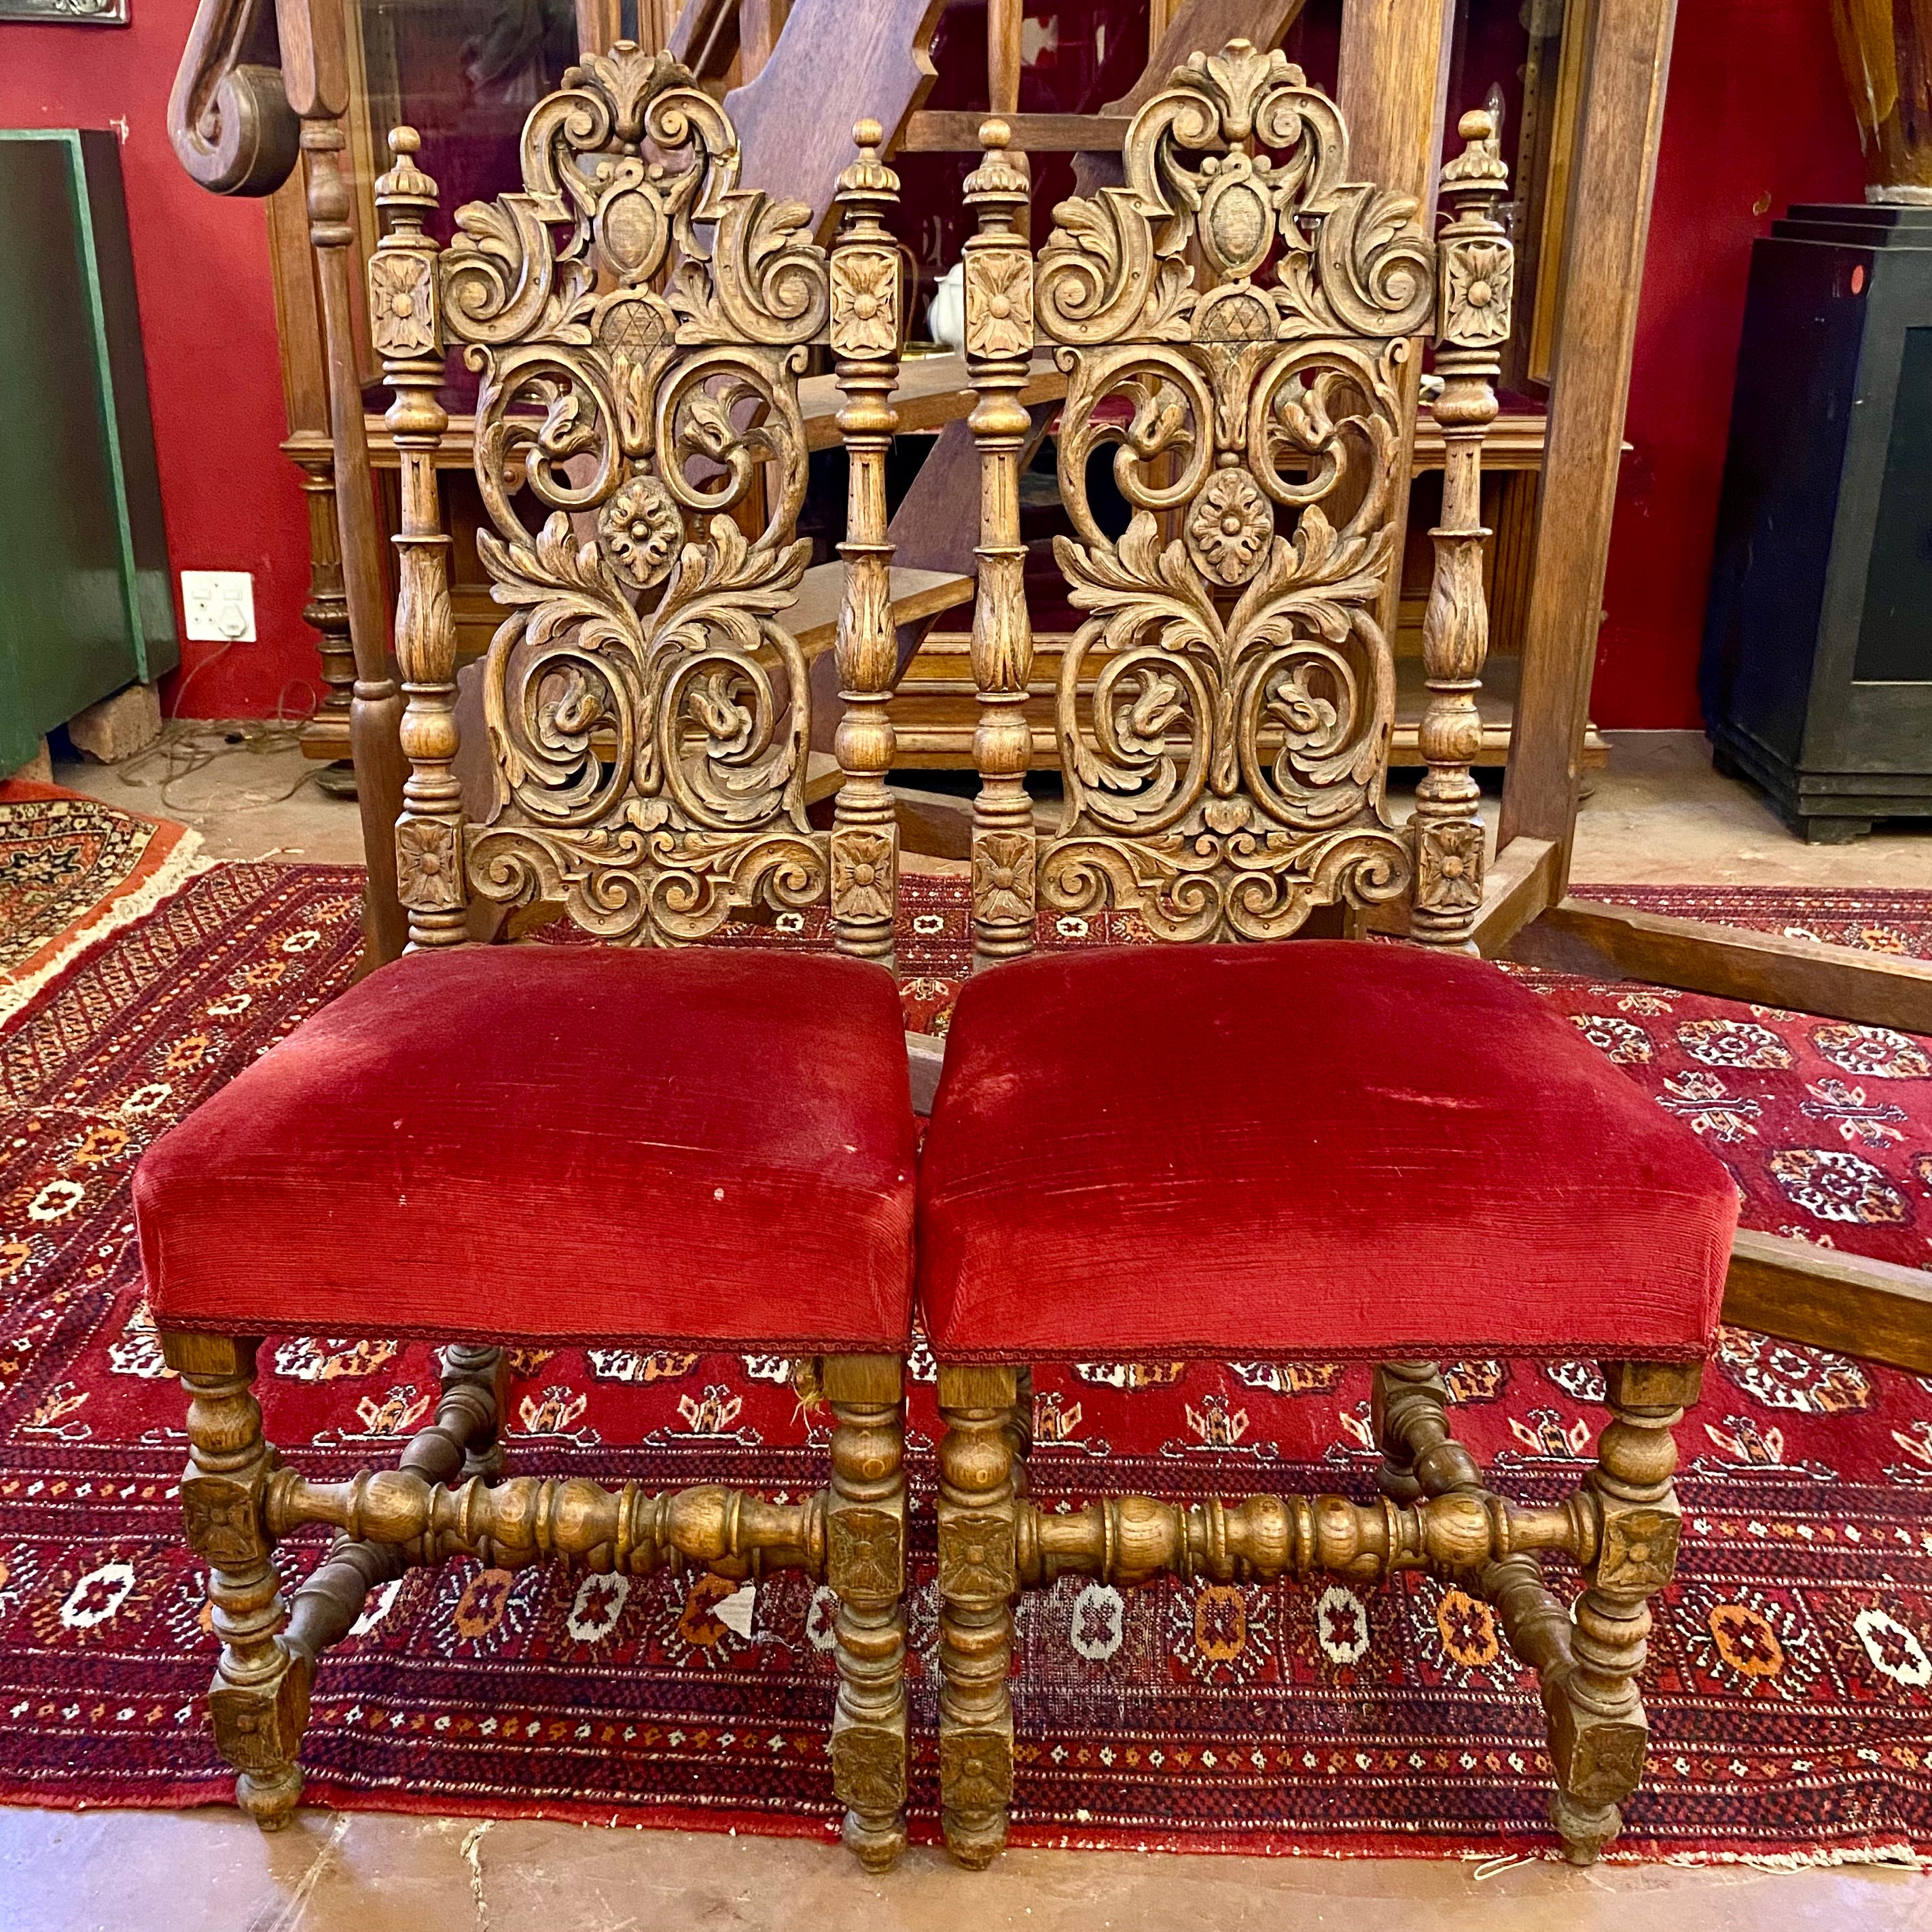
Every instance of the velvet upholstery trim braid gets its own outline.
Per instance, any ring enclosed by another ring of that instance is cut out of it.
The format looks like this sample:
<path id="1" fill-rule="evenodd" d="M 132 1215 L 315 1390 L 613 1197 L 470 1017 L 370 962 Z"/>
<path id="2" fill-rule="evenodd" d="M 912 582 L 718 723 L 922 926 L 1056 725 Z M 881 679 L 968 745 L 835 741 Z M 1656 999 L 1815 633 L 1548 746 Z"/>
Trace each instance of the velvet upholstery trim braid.
<path id="1" fill-rule="evenodd" d="M 774 1352 L 902 1350 L 908 1339 L 915 1144 L 900 1008 L 890 975 L 848 958 L 716 948 L 676 951 L 523 946 L 408 954 L 343 994 L 155 1143 L 135 1175 L 136 1216 L 150 1303 L 159 1327 L 248 1334 L 287 1328 L 335 1336 L 748 1345 Z"/>
<path id="2" fill-rule="evenodd" d="M 1092 1357 L 1401 1358 L 1476 1352 L 1680 1360 L 1705 1354 L 1714 1340 L 1738 1200 L 1730 1176 L 1697 1140 L 1526 990 L 1488 963 L 1400 946 L 1314 940 L 1263 945 L 1121 947 L 1034 956 L 976 976 L 959 998 L 921 1164 L 918 1269 L 921 1310 L 940 1359 L 971 1361 Z"/>

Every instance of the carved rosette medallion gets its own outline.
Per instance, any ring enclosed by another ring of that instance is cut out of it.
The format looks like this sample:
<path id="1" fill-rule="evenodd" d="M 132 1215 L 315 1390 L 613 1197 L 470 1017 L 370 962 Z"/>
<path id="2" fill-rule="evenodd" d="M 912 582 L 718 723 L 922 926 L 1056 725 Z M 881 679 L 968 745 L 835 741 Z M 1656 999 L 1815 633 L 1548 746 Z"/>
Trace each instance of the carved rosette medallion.
<path id="1" fill-rule="evenodd" d="M 1234 587 L 1254 575 L 1275 530 L 1273 508 L 1251 476 L 1239 468 L 1221 468 L 1215 472 L 1190 506 L 1186 523 L 1186 539 L 1190 555 L 1204 574 L 1222 586 Z"/>
<path id="2" fill-rule="evenodd" d="M 827 1518 L 828 1574 L 836 1579 L 842 1593 L 852 1598 L 890 1599 L 896 1597 L 903 1586 L 903 1541 L 900 1520 L 890 1511 L 838 1508 Z"/>
<path id="3" fill-rule="evenodd" d="M 895 839 L 889 832 L 841 830 L 834 833 L 831 842 L 832 900 L 840 916 L 850 919 L 891 919 L 893 912 L 896 854 Z"/>
<path id="4" fill-rule="evenodd" d="M 1035 838 L 1025 832 L 995 832 L 983 834 L 974 843 L 973 897 L 982 917 L 1000 920 L 1030 920 L 1035 911 Z"/>
<path id="5" fill-rule="evenodd" d="M 236 1568 L 266 1554 L 270 1545 L 260 1518 L 258 1492 L 249 1486 L 224 1478 L 189 1475 L 183 1478 L 180 1492 L 188 1541 L 198 1556 L 218 1568 Z"/>
<path id="6" fill-rule="evenodd" d="M 1438 334 L 1444 341 L 1462 346 L 1485 346 L 1506 341 L 1510 332 L 1514 272 L 1513 251 L 1506 241 L 1445 243 L 1443 251 Z"/>
<path id="7" fill-rule="evenodd" d="M 662 580 L 683 538 L 683 520 L 666 488 L 657 477 L 647 472 L 635 475 L 605 502 L 599 513 L 598 525 L 601 546 L 619 578 L 635 589 L 645 590 Z"/>
<path id="8" fill-rule="evenodd" d="M 1452 820 L 1421 824 L 1418 835 L 1416 904 L 1421 908 L 1444 912 L 1475 909 L 1481 905 L 1485 835 L 1480 823 Z"/>
<path id="9" fill-rule="evenodd" d="M 950 1599 L 1001 1601 L 1014 1594 L 1018 1588 L 1012 1517 L 1009 1511 L 950 1510 L 939 1544 L 939 1581 L 943 1595 Z"/>
<path id="10" fill-rule="evenodd" d="M 891 355 L 897 347 L 899 332 L 901 257 L 895 248 L 845 246 L 837 252 L 832 262 L 830 340 L 835 355 L 848 358 Z"/>
<path id="11" fill-rule="evenodd" d="M 398 896 L 404 906 L 422 910 L 448 910 L 460 905 L 460 831 L 453 822 L 439 819 L 404 817 L 396 827 Z"/>
<path id="12" fill-rule="evenodd" d="M 1009 1726 L 995 1732 L 955 1730 L 943 1733 L 940 1741 L 940 1778 L 949 1810 L 969 1815 L 1002 1810 L 1011 1802 L 1013 1782 L 1012 1747 Z"/>
<path id="13" fill-rule="evenodd" d="M 380 354 L 390 358 L 427 354 L 436 344 L 434 272 L 430 262 L 418 254 L 392 253 L 373 254 L 368 266 L 370 316 L 374 347 Z"/>
<path id="14" fill-rule="evenodd" d="M 966 342 L 969 353 L 983 358 L 1014 358 L 1028 356 L 1033 345 L 1033 263 L 1024 247 L 970 248 L 966 252 L 964 273 Z"/>
<path id="15" fill-rule="evenodd" d="M 856 1724 L 836 1728 L 831 1741 L 834 1792 L 841 1802 L 860 1813 L 891 1814 L 898 1810 L 905 1797 L 906 1750 L 904 1738 L 896 1730 Z"/>

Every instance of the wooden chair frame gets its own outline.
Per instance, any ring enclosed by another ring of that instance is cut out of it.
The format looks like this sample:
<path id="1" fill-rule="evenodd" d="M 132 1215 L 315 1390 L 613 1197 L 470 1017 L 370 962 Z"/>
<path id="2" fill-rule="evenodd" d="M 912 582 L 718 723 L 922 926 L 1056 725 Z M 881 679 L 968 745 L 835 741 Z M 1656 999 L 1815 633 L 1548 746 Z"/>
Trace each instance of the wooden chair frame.
<path id="1" fill-rule="evenodd" d="M 460 240 L 442 250 L 424 231 L 436 194 L 403 128 L 377 197 L 392 224 L 370 266 L 371 328 L 394 399 L 388 419 L 405 458 L 397 638 L 409 771 L 395 831 L 398 888 L 412 949 L 466 945 L 471 890 L 507 903 L 542 896 L 605 938 L 664 944 L 700 938 L 760 897 L 787 905 L 830 898 L 839 950 L 891 967 L 897 836 L 884 780 L 893 746 L 883 705 L 895 651 L 883 484 L 903 311 L 902 254 L 882 223 L 898 188 L 870 124 L 838 187 L 842 224 L 830 256 L 800 229 L 806 210 L 737 186 L 739 149 L 728 119 L 675 61 L 622 44 L 574 70 L 526 123 L 524 190 L 459 215 Z M 800 1394 L 827 1403 L 832 1420 L 828 1484 L 796 1502 L 710 1484 L 662 1494 L 502 1473 L 503 1350 L 467 1342 L 446 1349 L 438 1413 L 392 1469 L 312 1484 L 266 1443 L 253 1387 L 258 1339 L 168 1331 L 162 1347 L 190 1394 L 183 1503 L 189 1542 L 205 1562 L 220 1655 L 210 1702 L 217 1744 L 238 1772 L 238 1800 L 266 1828 L 286 1822 L 300 1795 L 297 1750 L 316 1658 L 347 1633 L 376 1585 L 460 1554 L 509 1568 L 550 1559 L 634 1576 L 687 1564 L 733 1579 L 798 1569 L 837 1592 L 832 1775 L 849 1846 L 869 1868 L 889 1866 L 905 1843 L 904 1360 L 896 1354 L 824 1355 L 800 1364 Z M 837 738 L 844 776 L 830 833 L 814 831 L 803 809 L 808 686 L 803 655 L 778 620 L 807 561 L 792 529 L 805 479 L 795 389 L 807 342 L 825 336 L 836 356 L 850 474 L 845 588 L 835 649 L 845 710 Z M 447 422 L 436 397 L 449 345 L 464 345 L 484 376 L 476 430 L 477 472 L 499 530 L 484 550 L 509 610 L 484 672 L 497 810 L 470 824 L 456 776 L 455 653 L 431 457 Z M 278 1539 L 316 1522 L 340 1532 L 332 1552 L 284 1604 L 271 1556 Z M 524 527 L 506 484 L 514 476 L 550 512 L 540 532 Z M 760 463 L 778 478 L 762 502 Z"/>
<path id="2" fill-rule="evenodd" d="M 1567 896 L 1586 724 L 1676 0 L 1598 0 L 1582 51 L 1582 131 L 1570 183 L 1562 282 L 1532 590 L 1498 840 L 1472 934 L 1480 951 L 1932 1034 L 1932 969 L 1921 962 L 1658 915 Z M 349 93 L 339 0 L 202 0 L 171 102 L 170 134 L 190 172 L 216 191 L 268 195 L 302 159 L 322 304 L 334 461 L 304 472 L 319 535 L 314 608 L 347 632 L 356 663 L 351 730 L 368 858 L 368 958 L 394 958 L 406 941 L 406 921 L 394 890 L 393 838 L 405 767 L 397 738 L 403 702 L 385 649 L 387 623 L 350 314 L 349 202 L 339 161 Z M 1766 1234 L 1741 1238 L 1726 1300 L 1728 1318 L 1803 1343 L 1855 1351 L 1920 1372 L 1932 1372 L 1932 1298 L 1920 1274 Z M 1454 0 L 1346 0 L 1337 97 L 1351 128 L 1355 167 L 1388 188 L 1429 203 L 1442 132 Z M 1179 45 L 1219 44 L 1222 0 L 1187 0 L 1161 10 L 1169 29 L 1142 85 L 1157 84 Z M 1016 105 L 1018 8 L 989 9 L 989 69 L 995 108 Z M 744 0 L 741 69 L 754 77 L 776 43 L 777 0 Z M 692 0 L 673 34 L 713 28 L 730 10 Z M 598 36 L 608 8 L 583 0 L 586 34 Z M 905 52 L 916 69 L 931 23 L 922 20 Z M 1277 36 L 1295 16 L 1292 2 L 1269 14 Z"/>
<path id="3" fill-rule="evenodd" d="M 1407 896 L 1412 941 L 1465 951 L 1483 903 L 1484 837 L 1472 774 L 1486 626 L 1478 517 L 1480 451 L 1510 314 L 1511 250 L 1493 211 L 1508 183 L 1487 114 L 1463 117 L 1464 149 L 1442 172 L 1448 219 L 1432 247 L 1414 224 L 1414 200 L 1355 180 L 1340 112 L 1284 59 L 1239 41 L 1190 62 L 1136 115 L 1122 151 L 1123 185 L 1062 203 L 1036 263 L 1028 240 L 1028 178 L 997 118 L 966 194 L 979 222 L 966 252 L 966 338 L 984 480 L 973 662 L 981 694 L 973 878 L 976 968 L 1031 950 L 1037 909 L 1136 910 L 1157 940 L 1285 938 L 1324 903 L 1367 913 Z M 1127 1587 L 1166 1576 L 1245 1582 L 1328 1572 L 1360 1582 L 1425 1567 L 1492 1606 L 1504 1640 L 1539 1675 L 1557 1779 L 1551 1815 L 1573 1862 L 1594 1861 L 1642 1773 L 1646 1730 L 1637 1688 L 1653 1595 L 1672 1575 L 1678 1534 L 1672 1428 L 1699 1392 L 1700 1364 L 1604 1363 L 1610 1422 L 1592 1475 L 1558 1505 L 1520 1508 L 1492 1490 L 1449 1430 L 1436 1366 L 1407 1360 L 1377 1368 L 1373 1412 L 1383 1503 L 1274 1495 L 1184 1504 L 1126 1495 L 1066 1512 L 1034 1502 L 1024 1472 L 1032 1418 L 1024 1370 L 940 1359 L 938 1514 L 942 1810 L 947 1845 L 963 1862 L 982 1866 L 1004 1844 L 1013 1781 L 1010 1608 L 1018 1592 L 1075 1573 Z M 1059 484 L 1076 530 L 1056 551 L 1085 624 L 1069 647 L 1057 710 L 1067 797 L 1058 836 L 1040 840 L 1022 782 L 1030 639 L 1022 585 L 1016 452 L 1028 419 L 1012 398 L 1034 347 L 1034 314 L 1070 379 Z M 1436 338 L 1435 409 L 1449 457 L 1423 650 L 1431 698 L 1420 730 L 1429 769 L 1408 825 L 1390 825 L 1381 800 L 1393 676 L 1380 620 L 1405 402 L 1396 374 L 1425 329 Z M 1112 538 L 1088 510 L 1084 476 L 1093 446 L 1106 438 L 1132 521 Z M 1541 1553 L 1568 1556 L 1585 1576 L 1574 1617 L 1542 1580 Z M 1103 652 L 1090 706 L 1079 702 L 1082 658 Z M 1284 237 L 1272 286 L 1250 279 L 1277 245 Z M 1132 421 L 1106 420 L 1097 406 L 1122 396 Z"/>
<path id="4" fill-rule="evenodd" d="M 1682 1519 L 1671 1481 L 1677 1454 L 1672 1430 L 1699 1394 L 1701 1364 L 1603 1364 L 1612 1420 L 1600 1436 L 1597 1467 L 1563 1502 L 1540 1508 L 1513 1504 L 1489 1488 L 1474 1460 L 1450 1432 L 1440 1373 L 1430 1362 L 1386 1362 L 1376 1368 L 1372 1408 L 1382 1502 L 1358 1504 L 1341 1496 L 1259 1496 L 1183 1504 L 1130 1493 L 1068 1510 L 1033 1501 L 1030 1488 L 1030 1374 L 1024 1366 L 940 1364 L 938 1569 L 940 1598 L 940 1773 L 944 1840 L 962 1864 L 983 1868 L 1004 1846 L 1013 1786 L 1014 1730 L 1010 1685 L 1014 1604 L 1020 1592 L 1074 1574 L 1130 1588 L 1169 1576 L 1241 1584 L 1330 1573 L 1366 1585 L 1402 1569 L 1427 1568 L 1492 1607 L 1503 1640 L 1538 1673 L 1556 1776 L 1551 1816 L 1571 1862 L 1587 1865 L 1621 1828 L 1620 1804 L 1640 1780 L 1648 1732 L 1636 1684 L 1652 1622 L 1648 1601 L 1672 1576 Z M 1543 1554 L 1563 1555 L 1581 1568 L 1586 1587 L 1574 1610 L 1544 1582 Z"/>

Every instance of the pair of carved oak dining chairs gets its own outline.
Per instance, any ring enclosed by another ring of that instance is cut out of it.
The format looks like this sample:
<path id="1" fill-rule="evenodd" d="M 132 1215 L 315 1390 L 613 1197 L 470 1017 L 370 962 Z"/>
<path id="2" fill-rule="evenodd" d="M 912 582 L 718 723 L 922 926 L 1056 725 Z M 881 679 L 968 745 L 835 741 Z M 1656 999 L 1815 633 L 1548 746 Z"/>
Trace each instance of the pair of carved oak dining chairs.
<path id="1" fill-rule="evenodd" d="M 905 1842 L 904 1368 L 917 1305 L 938 1362 L 939 1764 L 945 1838 L 981 1864 L 1006 1831 L 1015 1760 L 1010 1690 L 1011 1613 L 1019 1593 L 1071 1573 L 1136 1584 L 1430 1567 L 1492 1604 L 1515 1652 L 1539 1673 L 1556 1785 L 1554 1819 L 1570 1857 L 1586 1862 L 1636 1783 L 1646 1749 L 1636 1676 L 1678 1535 L 1672 1429 L 1713 1336 L 1735 1203 L 1717 1164 L 1497 970 L 1460 956 L 1480 901 L 1483 830 L 1469 763 L 1486 647 L 1478 489 L 1510 254 L 1492 211 L 1506 184 L 1486 117 L 1466 118 L 1442 197 L 1450 214 L 1430 240 L 1407 200 L 1351 180 L 1335 105 L 1280 56 L 1237 43 L 1195 57 L 1132 124 L 1120 183 L 1055 209 L 1036 259 L 1028 184 L 990 122 L 968 188 L 967 353 L 982 467 L 973 880 L 975 971 L 957 1004 L 929 1129 L 917 1148 L 892 961 L 897 850 L 888 702 L 895 668 L 884 467 L 894 427 L 904 263 L 886 220 L 896 180 L 862 123 L 829 254 L 806 232 L 806 211 L 740 185 L 734 134 L 716 104 L 669 58 L 620 45 L 536 106 L 523 137 L 523 185 L 432 239 L 436 191 L 398 130 L 371 298 L 404 456 L 396 649 L 407 693 L 406 811 L 397 831 L 412 949 L 314 1016 L 148 1152 L 136 1180 L 142 1254 L 158 1325 L 191 1396 L 182 1498 L 220 1648 L 211 1718 L 264 1825 L 285 1820 L 300 1789 L 296 1762 L 313 1672 L 370 1589 L 412 1564 L 554 1559 L 638 1575 L 670 1564 L 823 1577 L 837 1593 L 831 1757 L 848 1844 L 882 1867 Z M 1035 1502 L 1024 1479 L 1036 1359 L 1247 1354 L 1370 1359 L 1381 1498 Z M 830 1479 L 802 1501 L 717 1487 L 651 1494 L 502 1472 L 505 1345 L 605 1341 L 784 1354 L 830 1406 Z M 265 1442 L 251 1389 L 259 1337 L 289 1329 L 448 1342 L 434 1423 L 394 1469 L 312 1481 Z M 1433 1364 L 1451 1354 L 1592 1354 L 1604 1360 L 1610 1415 L 1594 1472 L 1556 1506 L 1522 1507 L 1492 1490 L 1452 1436 Z M 1057 702 L 1065 804 L 1058 832 L 1036 832 L 1018 478 L 1030 431 L 1019 394 L 1038 344 L 1067 374 L 1058 484 L 1075 532 L 1056 544 L 1083 623 L 1067 648 Z M 1379 620 L 1418 372 L 1433 336 L 1448 470 L 1426 644 L 1427 773 L 1406 825 L 1383 800 L 1391 658 Z M 782 618 L 808 560 L 799 384 L 828 340 L 850 463 L 836 651 L 842 784 L 828 832 L 806 809 L 809 667 Z M 494 526 L 479 541 L 506 611 L 482 668 L 488 795 L 457 776 L 454 643 L 434 454 L 446 353 L 460 347 L 478 377 L 477 480 Z M 674 945 L 713 934 L 754 905 L 829 905 L 834 955 Z M 560 904 L 602 946 L 466 942 L 472 899 Z M 1022 957 L 1038 916 L 1103 904 L 1136 911 L 1154 944 Z M 1407 906 L 1407 944 L 1292 938 L 1312 913 Z M 300 1526 L 333 1526 L 330 1554 L 285 1604 L 272 1557 Z M 1089 458 L 1111 443 L 1125 530 L 1090 505 Z M 1544 1580 L 1540 1556 L 1580 1568 L 1574 1610 Z"/>

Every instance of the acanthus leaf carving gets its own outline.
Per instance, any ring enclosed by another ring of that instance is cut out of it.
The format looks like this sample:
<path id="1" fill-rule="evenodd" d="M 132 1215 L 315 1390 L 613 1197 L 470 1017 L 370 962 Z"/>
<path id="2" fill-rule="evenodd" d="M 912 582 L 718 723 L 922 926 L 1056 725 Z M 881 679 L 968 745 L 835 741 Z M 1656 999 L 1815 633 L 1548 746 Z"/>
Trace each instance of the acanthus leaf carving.
<path id="1" fill-rule="evenodd" d="M 782 620 L 810 556 L 794 533 L 807 472 L 796 382 L 832 307 L 826 255 L 811 239 L 808 209 L 738 185 L 739 142 L 727 117 L 675 60 L 622 43 L 575 66 L 525 123 L 521 190 L 462 209 L 439 270 L 446 331 L 481 374 L 476 415 L 476 473 L 491 525 L 477 545 L 506 615 L 484 662 L 483 698 L 496 782 L 494 806 L 465 842 L 471 880 L 486 898 L 557 898 L 575 920 L 608 940 L 653 944 L 698 938 L 760 897 L 786 907 L 822 901 L 830 878 L 826 842 L 805 817 L 808 668 Z M 742 505 L 765 482 L 764 527 L 741 528 Z"/>
<path id="2" fill-rule="evenodd" d="M 1123 158 L 1124 185 L 1059 206 L 1038 273 L 1040 326 L 1071 375 L 1060 446 L 1060 487 L 1076 532 L 1055 544 L 1071 602 L 1088 617 L 1064 651 L 1057 710 L 1066 794 L 1061 825 L 1038 862 L 1042 902 L 1066 911 L 1131 906 L 1164 938 L 1282 937 L 1318 903 L 1393 898 L 1409 884 L 1412 852 L 1382 812 L 1384 764 L 1394 706 L 1394 669 L 1378 614 L 1393 554 L 1390 501 L 1404 409 L 1397 368 L 1435 304 L 1435 250 L 1414 226 L 1413 202 L 1347 179 L 1347 140 L 1338 110 L 1285 59 L 1240 43 L 1190 61 L 1136 116 Z M 1131 518 L 1117 541 L 1098 526 L 1086 498 L 1088 460 L 1107 442 Z"/>

